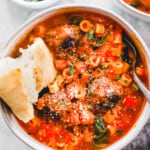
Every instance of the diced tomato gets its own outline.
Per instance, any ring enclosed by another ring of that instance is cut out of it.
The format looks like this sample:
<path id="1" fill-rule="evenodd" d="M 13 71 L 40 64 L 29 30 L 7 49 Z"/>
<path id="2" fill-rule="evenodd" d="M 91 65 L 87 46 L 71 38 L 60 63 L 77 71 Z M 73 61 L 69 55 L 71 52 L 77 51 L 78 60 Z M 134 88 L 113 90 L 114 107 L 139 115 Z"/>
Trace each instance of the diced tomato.
<path id="1" fill-rule="evenodd" d="M 25 126 L 23 123 L 23 126 L 27 128 L 27 132 L 31 134 L 36 134 L 38 130 L 38 127 L 35 126 L 31 120 L 30 122 L 28 122 Z M 21 124 L 22 126 L 22 121 Z"/>
<path id="2" fill-rule="evenodd" d="M 46 26 L 42 23 L 40 24 L 39 24 L 35 27 L 34 31 L 35 31 L 36 36 L 43 37 L 44 37 L 44 36 L 46 32 Z"/>
<path id="3" fill-rule="evenodd" d="M 87 70 L 87 65 L 83 62 L 79 61 L 75 63 L 76 65 L 77 72 L 82 73 L 86 72 Z"/>
<path id="4" fill-rule="evenodd" d="M 63 70 L 67 67 L 68 63 L 66 60 L 62 60 L 56 59 L 55 62 L 55 66 L 57 70 Z"/>
<path id="5" fill-rule="evenodd" d="M 125 2 L 129 4 L 133 2 L 133 0 L 124 0 Z"/>
<path id="6" fill-rule="evenodd" d="M 92 49 L 88 46 L 90 45 L 85 45 L 83 46 L 78 49 L 78 53 L 83 52 L 92 52 Z"/>
<path id="7" fill-rule="evenodd" d="M 89 77 L 91 76 L 87 73 L 83 73 L 81 79 L 81 83 L 85 84 L 85 83 L 89 82 Z"/>
<path id="8" fill-rule="evenodd" d="M 123 121 L 121 120 L 117 122 L 116 123 L 117 128 L 122 130 L 126 129 L 126 123 Z"/>
<path id="9" fill-rule="evenodd" d="M 83 140 L 86 142 L 92 142 L 93 138 L 93 133 L 87 129 L 86 128 L 83 132 Z"/>
<path id="10" fill-rule="evenodd" d="M 47 124 L 44 123 L 42 124 L 41 125 L 37 135 L 40 141 L 47 142 L 49 141 L 51 136 L 53 132 L 52 131 L 53 128 L 51 127 Z"/>
<path id="11" fill-rule="evenodd" d="M 137 107 L 138 103 L 138 102 L 135 97 L 133 97 L 129 96 L 125 98 L 124 101 L 124 105 L 128 107 L 133 109 Z"/>
<path id="12" fill-rule="evenodd" d="M 92 124 L 94 123 L 95 117 L 90 111 L 82 110 L 80 113 L 80 120 L 81 124 L 87 125 Z"/>
<path id="13" fill-rule="evenodd" d="M 80 124 L 79 113 L 75 112 L 77 111 L 72 111 L 70 115 L 71 115 L 70 119 L 71 119 L 70 123 L 73 125 L 77 125 Z"/>
<path id="14" fill-rule="evenodd" d="M 115 79 L 117 75 L 116 75 L 114 70 L 112 66 L 110 66 L 110 67 L 106 69 L 106 73 L 108 74 L 111 79 Z"/>
<path id="15" fill-rule="evenodd" d="M 144 68 L 140 67 L 136 67 L 136 72 L 139 77 L 143 77 L 144 75 Z"/>
<path id="16" fill-rule="evenodd" d="M 88 44 L 88 41 L 87 36 L 82 36 L 84 37 L 80 40 L 85 44 Z"/>
<path id="17" fill-rule="evenodd" d="M 42 109 L 44 105 L 44 100 L 41 98 L 38 99 L 37 107 L 38 109 Z"/>

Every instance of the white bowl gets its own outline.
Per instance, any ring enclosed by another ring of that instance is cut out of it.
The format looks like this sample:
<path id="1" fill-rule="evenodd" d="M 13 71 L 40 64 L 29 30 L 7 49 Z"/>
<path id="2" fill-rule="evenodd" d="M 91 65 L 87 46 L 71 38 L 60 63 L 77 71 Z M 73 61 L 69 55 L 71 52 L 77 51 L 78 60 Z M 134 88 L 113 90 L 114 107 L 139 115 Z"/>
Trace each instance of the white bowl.
<path id="1" fill-rule="evenodd" d="M 122 0 L 114 0 L 118 6 L 124 10 L 132 15 L 134 15 L 134 16 L 139 18 L 145 21 L 146 21 L 150 22 L 150 14 L 145 13 L 133 7 L 126 3 Z"/>
<path id="2" fill-rule="evenodd" d="M 32 2 L 23 0 L 11 0 L 17 4 L 27 8 L 38 9 L 46 8 L 51 6 L 60 1 L 61 0 L 44 0 L 36 2 Z"/>
<path id="3" fill-rule="evenodd" d="M 12 54 L 13 50 L 13 49 L 19 40 L 24 38 L 27 33 L 29 33 L 34 26 L 36 24 L 47 19 L 49 17 L 58 14 L 75 11 L 86 11 L 95 12 L 110 18 L 115 21 L 122 26 L 122 27 L 126 32 L 137 48 L 144 59 L 145 60 L 148 72 L 148 76 L 150 76 L 150 64 L 149 66 L 150 58 L 149 51 L 144 42 L 141 38 L 139 34 L 135 31 L 133 27 L 130 25 L 123 19 L 116 14 L 110 11 L 106 10 L 102 8 L 99 8 L 95 6 L 94 7 L 90 6 L 76 5 L 65 5 L 67 6 L 62 6 L 51 8 L 48 9 L 35 16 L 29 20 L 18 29 L 12 36 L 6 45 L 4 49 L 6 50 L 5 52 L 5 56 L 10 55 Z M 12 113 L 8 108 L 3 102 L 1 102 L 0 109 L 2 113 L 4 119 L 8 126 L 16 136 L 28 145 L 37 150 L 45 150 L 52 149 L 43 145 L 31 137 L 19 126 L 17 121 Z M 146 102 L 136 122 L 133 126 L 128 133 L 119 140 L 113 144 L 109 146 L 106 150 L 118 150 L 122 148 L 134 139 L 141 130 L 148 119 L 149 118 L 150 110 L 150 105 Z M 150 77 L 147 83 L 150 85 Z"/>

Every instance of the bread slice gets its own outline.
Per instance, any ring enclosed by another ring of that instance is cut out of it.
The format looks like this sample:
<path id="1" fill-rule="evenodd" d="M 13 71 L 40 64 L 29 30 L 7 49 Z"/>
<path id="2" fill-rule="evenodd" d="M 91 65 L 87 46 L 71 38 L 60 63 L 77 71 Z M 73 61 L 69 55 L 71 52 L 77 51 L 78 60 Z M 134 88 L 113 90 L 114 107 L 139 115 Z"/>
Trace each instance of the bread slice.
<path id="1" fill-rule="evenodd" d="M 34 117 L 34 112 L 32 104 L 36 102 L 38 98 L 38 93 L 52 81 L 55 77 L 57 72 L 56 71 L 53 62 L 53 56 L 49 49 L 47 47 L 42 39 L 38 38 L 37 38 L 34 43 L 25 50 L 21 48 L 21 56 L 17 58 L 14 58 L 6 57 L 0 60 L 0 96 L 8 105 L 16 116 L 18 118 L 24 122 L 28 122 L 30 120 Z"/>

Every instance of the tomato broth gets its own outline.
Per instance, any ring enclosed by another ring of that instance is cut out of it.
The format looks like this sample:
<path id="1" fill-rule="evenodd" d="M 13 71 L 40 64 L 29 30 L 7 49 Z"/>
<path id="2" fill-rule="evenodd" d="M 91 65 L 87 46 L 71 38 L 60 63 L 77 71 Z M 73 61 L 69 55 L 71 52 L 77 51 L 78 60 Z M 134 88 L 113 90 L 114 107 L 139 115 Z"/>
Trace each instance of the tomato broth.
<path id="1" fill-rule="evenodd" d="M 43 39 L 49 49 L 53 52 L 55 68 L 58 72 L 53 82 L 48 84 L 39 94 L 38 102 L 34 104 L 34 108 L 35 114 L 34 119 L 27 123 L 19 122 L 22 127 L 28 134 L 49 147 L 60 150 L 96 150 L 104 148 L 112 144 L 121 138 L 132 128 L 145 104 L 145 99 L 138 86 L 134 81 L 133 78 L 132 64 L 135 57 L 131 49 L 124 41 L 124 30 L 115 22 L 104 16 L 88 12 L 82 12 L 78 13 L 67 13 L 50 18 L 36 25 L 23 41 L 16 47 L 26 48 L 28 44 L 32 44 L 35 38 L 40 37 Z M 136 68 L 136 72 L 140 79 L 144 82 L 145 76 L 145 68 L 140 58 Z M 45 69 L 49 69 L 49 66 L 45 66 Z"/>

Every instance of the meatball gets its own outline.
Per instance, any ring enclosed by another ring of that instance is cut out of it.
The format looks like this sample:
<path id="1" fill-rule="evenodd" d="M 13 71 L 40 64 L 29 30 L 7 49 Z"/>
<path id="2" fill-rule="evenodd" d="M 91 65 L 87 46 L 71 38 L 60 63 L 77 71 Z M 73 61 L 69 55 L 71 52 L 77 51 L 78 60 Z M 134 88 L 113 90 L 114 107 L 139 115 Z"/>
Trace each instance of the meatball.
<path id="1" fill-rule="evenodd" d="M 55 54 L 57 58 L 62 58 L 66 57 L 66 55 L 70 54 L 71 52 L 71 54 L 76 52 L 76 49 L 79 44 L 78 43 L 79 40 L 81 35 L 80 32 L 80 30 L 78 26 L 74 25 L 62 25 L 64 26 L 57 27 L 50 30 L 49 31 L 46 36 L 46 41 L 51 50 L 54 50 L 55 52 Z"/>
<path id="2" fill-rule="evenodd" d="M 123 91 L 123 90 L 122 86 L 117 83 L 119 82 L 113 81 L 110 79 L 104 76 L 101 77 L 97 79 L 94 79 L 90 87 L 90 92 L 95 95 L 96 95 L 101 98 L 104 97 L 109 97 L 113 95 L 122 95 Z"/>

